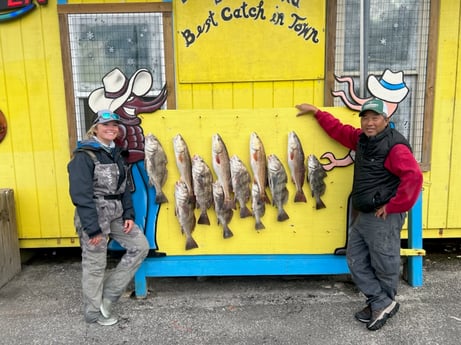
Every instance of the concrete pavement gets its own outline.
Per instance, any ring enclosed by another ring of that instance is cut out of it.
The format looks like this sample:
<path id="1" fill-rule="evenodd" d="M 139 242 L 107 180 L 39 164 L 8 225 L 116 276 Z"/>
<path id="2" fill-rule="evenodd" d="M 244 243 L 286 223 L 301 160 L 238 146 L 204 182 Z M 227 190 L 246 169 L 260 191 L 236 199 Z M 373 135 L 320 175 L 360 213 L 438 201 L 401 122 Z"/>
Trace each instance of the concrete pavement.
<path id="1" fill-rule="evenodd" d="M 113 309 L 120 319 L 118 324 L 108 327 L 84 323 L 81 311 L 80 259 L 78 249 L 41 252 L 22 266 L 22 272 L 0 290 L 0 344 L 112 344 L 208 344 L 212 345 L 269 344 L 326 344 L 383 345 L 390 344 L 459 345 L 461 335 L 461 249 L 457 247 L 447 252 L 427 255 L 424 259 L 424 287 L 414 289 L 402 280 L 397 300 L 401 305 L 400 311 L 380 330 L 373 332 L 354 319 L 353 313 L 364 306 L 364 299 L 347 276 L 254 277 L 166 278 L 148 278 L 149 293 L 147 299 L 138 299 L 131 296 L 132 286 Z"/>

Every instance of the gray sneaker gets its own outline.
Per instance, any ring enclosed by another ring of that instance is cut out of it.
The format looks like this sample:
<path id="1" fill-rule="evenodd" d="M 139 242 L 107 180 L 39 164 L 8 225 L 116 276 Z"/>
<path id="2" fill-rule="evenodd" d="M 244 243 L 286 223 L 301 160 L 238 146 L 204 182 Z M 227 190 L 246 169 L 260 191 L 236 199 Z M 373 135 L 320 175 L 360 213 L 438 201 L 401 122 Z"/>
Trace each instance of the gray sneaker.
<path id="1" fill-rule="evenodd" d="M 118 319 L 111 317 L 107 318 L 102 315 L 100 315 L 98 319 L 96 321 L 99 325 L 106 326 L 111 326 L 117 323 L 118 321 Z"/>
<path id="2" fill-rule="evenodd" d="M 110 318 L 110 317 L 112 313 L 112 301 L 109 300 L 105 298 L 102 298 L 102 301 L 100 307 L 100 311 L 102 315 L 106 318 Z"/>
<path id="3" fill-rule="evenodd" d="M 372 310 L 371 318 L 366 327 L 370 330 L 377 330 L 384 326 L 388 318 L 390 318 L 396 314 L 398 312 L 399 308 L 399 303 L 392 301 L 388 306 L 382 309 L 374 310 Z"/>
<path id="4" fill-rule="evenodd" d="M 372 313 L 371 310 L 371 308 L 368 304 L 366 307 L 359 311 L 354 314 L 356 315 L 354 315 L 357 320 L 363 323 L 367 323 L 370 322 Z"/>

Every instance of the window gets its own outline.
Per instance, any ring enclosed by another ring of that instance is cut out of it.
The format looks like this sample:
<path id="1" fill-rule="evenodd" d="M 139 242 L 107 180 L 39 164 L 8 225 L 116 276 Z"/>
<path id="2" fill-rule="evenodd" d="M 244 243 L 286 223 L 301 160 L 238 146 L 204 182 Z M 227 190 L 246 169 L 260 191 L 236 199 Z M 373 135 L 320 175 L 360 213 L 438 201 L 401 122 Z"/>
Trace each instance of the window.
<path id="1" fill-rule="evenodd" d="M 168 108 L 175 108 L 172 56 L 171 4 L 159 3 L 150 4 L 92 5 L 83 5 L 79 6 L 65 5 L 59 6 L 60 25 L 63 54 L 64 75 L 66 83 L 66 95 L 71 145 L 84 137 L 94 118 L 94 113 L 89 106 L 88 99 L 91 92 L 102 87 L 102 78 L 116 67 L 129 79 L 138 69 L 146 69 L 151 73 L 153 80 L 151 88 L 143 97 L 154 97 L 160 93 L 166 83 L 169 95 L 167 102 Z"/>
<path id="2" fill-rule="evenodd" d="M 331 90 L 343 90 L 349 97 L 351 92 L 347 83 L 337 81 L 334 76 L 345 77 L 352 77 L 356 89 L 352 92 L 364 99 L 372 96 L 367 89 L 366 78 L 372 75 L 379 78 L 388 69 L 394 72 L 403 71 L 404 81 L 410 91 L 405 98 L 401 101 L 391 119 L 397 129 L 410 141 L 415 155 L 424 170 L 429 169 L 430 151 L 429 142 L 432 119 L 433 97 L 426 91 L 432 88 L 435 71 L 429 68 L 431 59 L 435 58 L 434 54 L 436 42 L 430 37 L 436 37 L 435 28 L 430 18 L 437 18 L 438 2 L 427 0 L 371 0 L 367 1 L 355 0 L 337 0 L 329 4 L 330 23 L 334 22 L 334 28 L 328 27 L 330 40 L 328 44 L 327 74 L 335 74 L 327 76 L 325 102 L 329 105 L 340 106 L 344 104 L 340 98 L 331 96 Z M 361 41 L 361 19 L 365 22 L 364 37 Z M 361 7 L 361 3 L 369 3 L 369 8 Z"/>

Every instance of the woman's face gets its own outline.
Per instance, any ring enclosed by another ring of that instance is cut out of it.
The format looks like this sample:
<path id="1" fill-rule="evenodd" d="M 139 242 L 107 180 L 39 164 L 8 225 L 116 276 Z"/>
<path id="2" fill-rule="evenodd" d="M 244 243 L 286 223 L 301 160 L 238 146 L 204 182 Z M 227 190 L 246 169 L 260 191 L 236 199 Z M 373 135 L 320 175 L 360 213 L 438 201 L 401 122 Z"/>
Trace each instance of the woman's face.
<path id="1" fill-rule="evenodd" d="M 110 122 L 103 123 L 101 124 L 97 124 L 95 128 L 95 136 L 102 142 L 107 145 L 108 145 L 114 140 L 115 140 L 119 132 L 119 127 L 118 122 L 114 121 L 110 121 Z"/>

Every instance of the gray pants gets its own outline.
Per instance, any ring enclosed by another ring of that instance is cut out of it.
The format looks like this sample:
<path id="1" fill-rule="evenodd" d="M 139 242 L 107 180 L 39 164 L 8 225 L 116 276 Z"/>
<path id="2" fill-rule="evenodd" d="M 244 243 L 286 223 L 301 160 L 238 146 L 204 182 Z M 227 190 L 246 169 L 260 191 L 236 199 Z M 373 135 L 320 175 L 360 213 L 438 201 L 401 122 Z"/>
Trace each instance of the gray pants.
<path id="1" fill-rule="evenodd" d="M 366 302 L 374 310 L 383 308 L 390 304 L 395 298 L 400 277 L 400 234 L 406 215 L 405 213 L 392 214 L 388 214 L 385 220 L 378 218 L 372 213 L 364 213 L 360 212 L 352 226 L 348 235 L 347 256 L 348 265 L 354 282 L 359 289 L 367 298 Z"/>
<path id="2" fill-rule="evenodd" d="M 102 241 L 96 246 L 88 244 L 89 237 L 84 231 L 78 231 L 79 235 L 82 252 L 82 281 L 84 316 L 86 321 L 91 323 L 96 321 L 100 314 L 99 308 L 103 297 L 113 302 L 117 301 L 123 293 L 142 262 L 148 253 L 149 247 L 148 241 L 138 226 L 134 224 L 133 229 L 127 234 L 123 232 L 123 222 L 121 218 L 117 218 L 110 223 L 110 232 L 109 236 L 116 241 L 127 250 L 116 267 L 105 275 L 107 250 L 107 241 Z"/>

